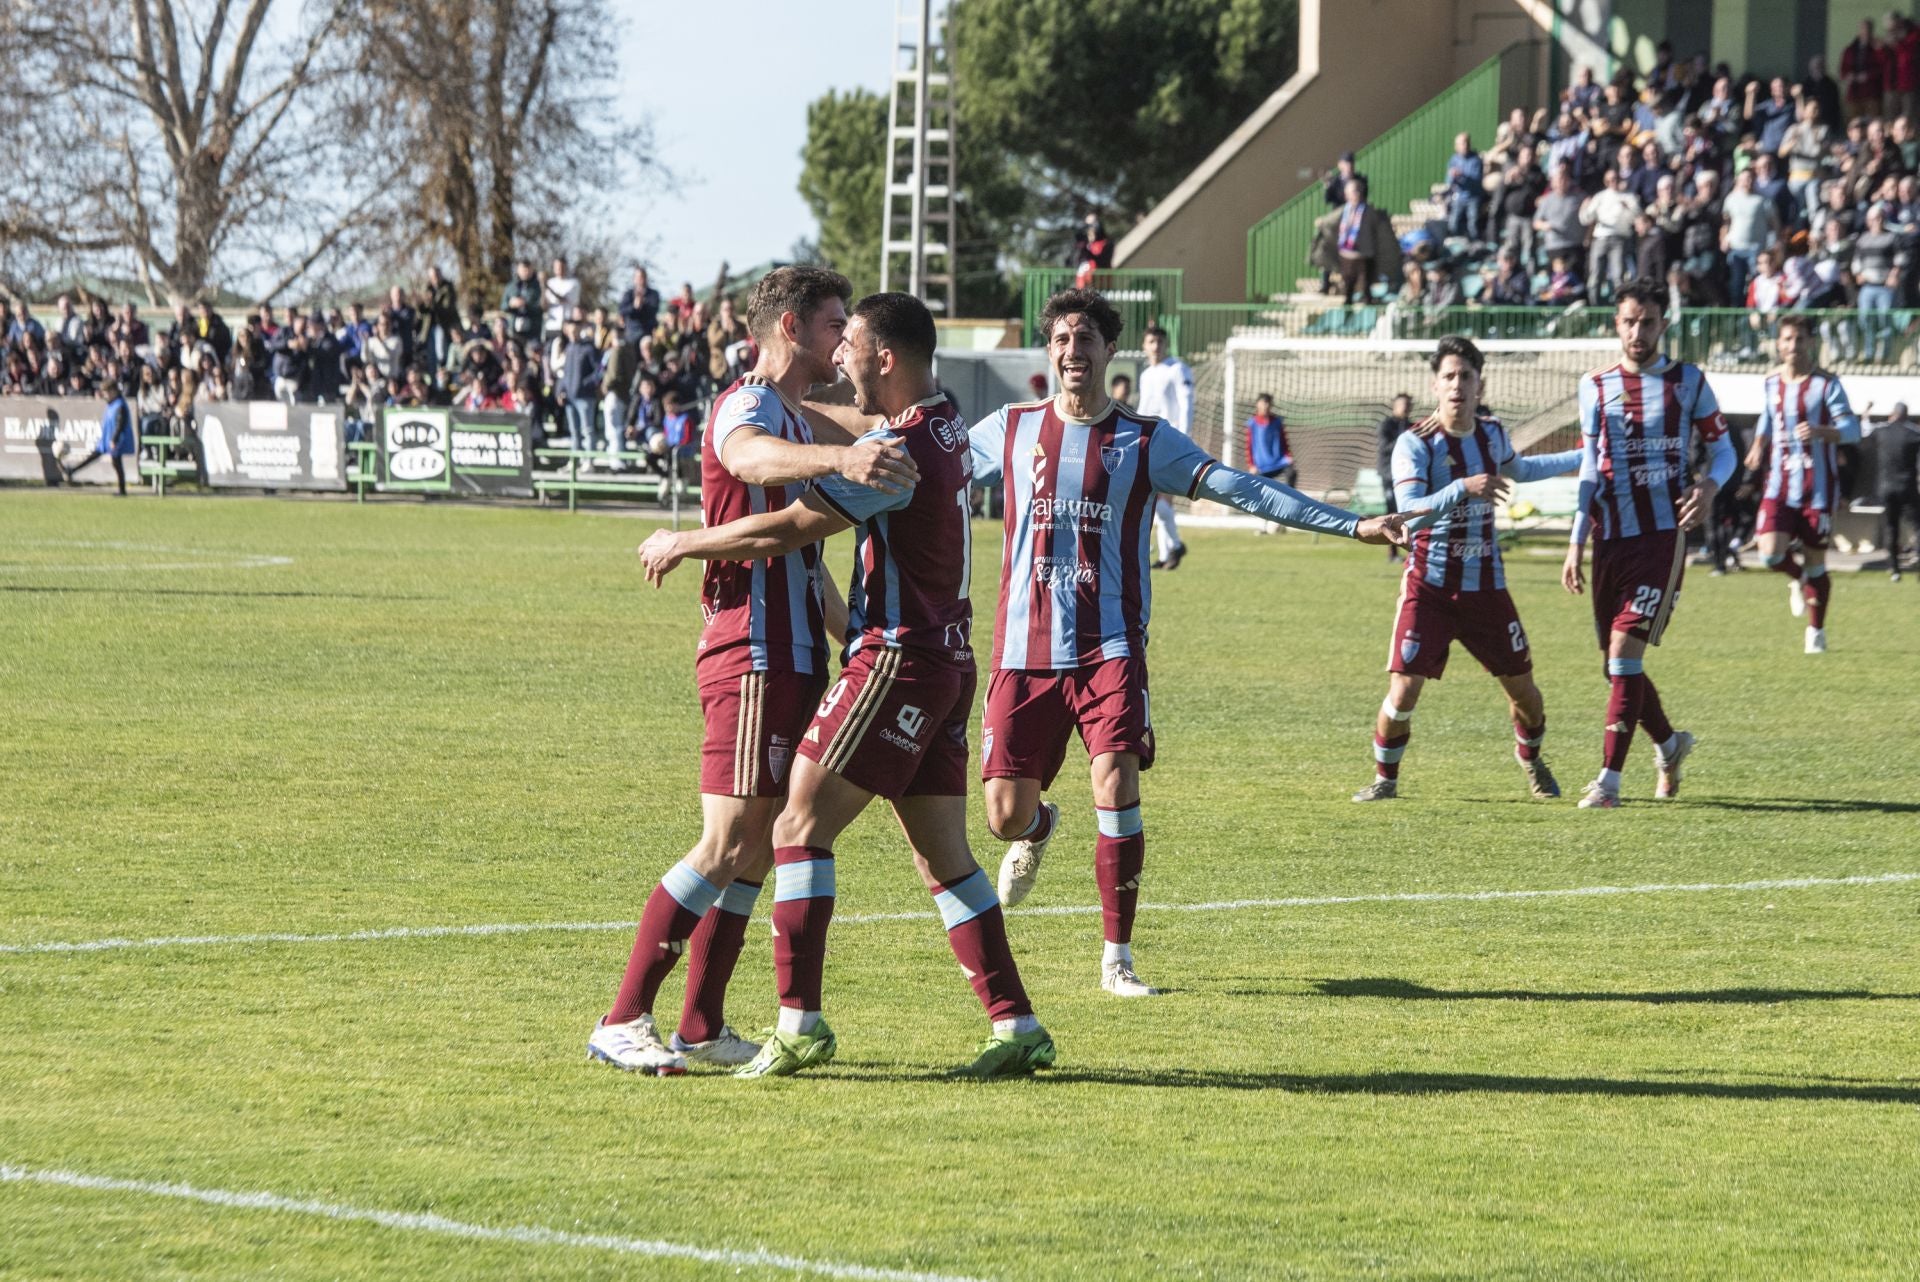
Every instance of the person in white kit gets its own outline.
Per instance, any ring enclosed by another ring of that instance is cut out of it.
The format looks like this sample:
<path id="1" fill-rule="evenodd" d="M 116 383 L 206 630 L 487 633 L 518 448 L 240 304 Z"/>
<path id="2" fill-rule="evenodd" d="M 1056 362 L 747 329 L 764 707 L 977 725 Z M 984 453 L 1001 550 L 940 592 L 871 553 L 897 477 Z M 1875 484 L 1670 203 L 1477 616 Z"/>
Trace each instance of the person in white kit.
<path id="1" fill-rule="evenodd" d="M 1193 375 L 1188 365 L 1168 354 L 1168 337 L 1164 329 L 1154 325 L 1145 332 L 1143 344 L 1148 364 L 1139 373 L 1137 410 L 1143 415 L 1161 418 L 1185 435 L 1191 435 L 1194 388 Z M 1154 521 L 1158 559 L 1152 564 L 1155 569 L 1175 570 L 1187 552 L 1179 535 L 1174 506 L 1164 494 L 1157 496 Z"/>

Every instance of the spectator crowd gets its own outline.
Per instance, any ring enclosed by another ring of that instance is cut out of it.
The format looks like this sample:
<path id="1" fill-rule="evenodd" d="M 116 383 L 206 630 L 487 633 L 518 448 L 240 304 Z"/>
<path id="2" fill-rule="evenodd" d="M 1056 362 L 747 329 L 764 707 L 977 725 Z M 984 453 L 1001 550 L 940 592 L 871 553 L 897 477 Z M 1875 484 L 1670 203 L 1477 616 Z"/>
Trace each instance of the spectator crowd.
<path id="1" fill-rule="evenodd" d="M 1821 55 L 1810 60 L 1802 79 L 1738 77 L 1724 64 L 1710 68 L 1705 54 L 1679 61 L 1665 42 L 1646 75 L 1625 68 L 1603 85 L 1584 67 L 1552 109 L 1514 109 L 1483 152 L 1469 134 L 1459 135 L 1434 188 L 1445 219 L 1394 237 L 1388 214 L 1367 204 L 1368 183 L 1348 154 L 1326 181 L 1327 214 L 1317 222 L 1313 256 L 1328 288 L 1353 301 L 1383 282 L 1403 306 L 1432 310 L 1467 302 L 1516 307 L 1604 303 L 1629 278 L 1664 280 L 1676 307 L 1737 307 L 1753 312 L 1755 332 L 1780 309 L 1850 309 L 1858 321 L 1822 328 L 1846 357 L 1885 359 L 1897 327 L 1893 312 L 1915 307 L 1920 263 L 1920 23 L 1891 14 L 1880 31 L 1868 20 L 1841 55 L 1838 81 Z"/>
<path id="2" fill-rule="evenodd" d="M 520 260 L 491 318 L 472 307 L 462 316 L 455 284 L 435 266 L 413 290 L 397 284 L 378 302 L 282 313 L 263 303 L 235 326 L 205 301 L 177 305 L 167 328 L 147 325 L 131 301 L 116 310 L 96 294 L 60 295 L 44 319 L 23 298 L 0 299 L 0 395 L 124 398 L 143 433 L 192 438 L 197 408 L 213 402 L 267 401 L 342 406 L 349 440 L 370 439 L 383 406 L 436 406 L 529 414 L 536 445 L 562 444 L 595 454 L 584 465 L 663 470 L 668 452 L 694 445 L 704 409 L 716 392 L 751 367 L 756 353 L 731 296 L 719 296 L 717 309 L 696 298 L 690 283 L 665 302 L 639 266 L 613 307 L 590 306 L 565 259 L 554 259 L 545 275 Z"/>

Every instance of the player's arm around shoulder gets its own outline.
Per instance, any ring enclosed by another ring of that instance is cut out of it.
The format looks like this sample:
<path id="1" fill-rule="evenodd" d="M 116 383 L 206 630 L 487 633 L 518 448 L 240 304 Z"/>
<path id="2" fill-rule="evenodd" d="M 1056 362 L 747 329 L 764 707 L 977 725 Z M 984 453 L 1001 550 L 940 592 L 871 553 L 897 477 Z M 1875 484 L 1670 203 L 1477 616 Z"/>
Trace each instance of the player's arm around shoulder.
<path id="1" fill-rule="evenodd" d="M 752 561 L 776 558 L 818 542 L 853 525 L 854 521 L 834 508 L 817 488 L 809 491 L 779 511 L 751 515 L 719 526 L 683 531 L 656 530 L 637 550 L 649 581 L 657 587 L 685 559 L 708 561 Z"/>
<path id="2" fill-rule="evenodd" d="M 916 466 L 903 450 L 889 440 L 871 439 L 851 444 L 805 444 L 785 439 L 778 432 L 785 409 L 776 390 L 768 385 L 747 384 L 724 399 L 715 414 L 711 430 L 713 447 L 723 467 L 742 482 L 762 486 L 786 485 L 815 480 L 838 473 L 860 483 L 899 488 L 909 486 L 919 478 Z"/>

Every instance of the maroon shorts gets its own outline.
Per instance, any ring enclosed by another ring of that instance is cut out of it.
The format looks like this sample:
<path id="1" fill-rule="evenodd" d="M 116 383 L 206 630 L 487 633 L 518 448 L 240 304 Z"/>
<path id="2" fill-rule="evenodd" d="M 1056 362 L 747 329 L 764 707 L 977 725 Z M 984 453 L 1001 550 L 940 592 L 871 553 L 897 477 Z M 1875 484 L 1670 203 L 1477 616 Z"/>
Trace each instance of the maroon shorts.
<path id="1" fill-rule="evenodd" d="M 1133 753 L 1144 771 L 1154 763 L 1155 743 L 1151 722 L 1146 663 L 1141 656 L 1128 656 L 1065 670 L 995 670 L 990 679 L 983 726 L 983 778 L 1032 778 L 1049 788 L 1063 764 L 1068 741 L 1076 728 L 1090 757 L 1108 753 Z"/>
<path id="2" fill-rule="evenodd" d="M 1443 676 L 1452 642 L 1457 641 L 1495 677 L 1520 676 L 1532 671 L 1529 645 L 1510 594 L 1503 588 L 1453 592 L 1410 576 L 1404 583 L 1394 627 L 1387 671 L 1435 679 Z"/>
<path id="3" fill-rule="evenodd" d="M 1756 525 L 1756 534 L 1783 534 L 1806 549 L 1823 550 L 1829 546 L 1833 515 L 1829 511 L 1815 506 L 1794 507 L 1784 500 L 1765 499 L 1761 502 Z"/>
<path id="4" fill-rule="evenodd" d="M 1651 645 L 1659 645 L 1680 591 L 1687 551 L 1683 533 L 1675 529 L 1595 542 L 1590 592 L 1598 641 L 1602 651 L 1607 651 L 1612 631 L 1633 635 Z"/>
<path id="5" fill-rule="evenodd" d="M 705 723 L 700 790 L 705 795 L 747 797 L 785 797 L 791 761 L 826 682 L 826 675 L 806 675 L 780 671 L 746 673 L 700 682 L 699 695 Z"/>
<path id="6" fill-rule="evenodd" d="M 862 648 L 848 661 L 838 681 L 826 692 L 800 742 L 800 753 L 860 788 L 891 800 L 910 796 L 964 796 L 967 791 L 967 726 L 977 682 L 973 666 L 940 661 L 920 652 L 886 648 Z"/>

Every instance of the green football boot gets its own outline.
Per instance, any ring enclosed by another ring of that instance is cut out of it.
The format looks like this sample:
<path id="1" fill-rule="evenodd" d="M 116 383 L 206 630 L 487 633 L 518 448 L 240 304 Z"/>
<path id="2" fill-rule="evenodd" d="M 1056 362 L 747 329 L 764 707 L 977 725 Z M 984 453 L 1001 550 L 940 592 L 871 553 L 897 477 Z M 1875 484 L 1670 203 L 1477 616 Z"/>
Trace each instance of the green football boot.
<path id="1" fill-rule="evenodd" d="M 952 1076 L 977 1080 L 1030 1075 L 1037 1070 L 1052 1066 L 1056 1058 L 1056 1047 L 1049 1033 L 1042 1027 L 1026 1034 L 996 1033 L 981 1046 L 979 1054 L 971 1065 L 953 1071 Z"/>
<path id="2" fill-rule="evenodd" d="M 823 1018 L 810 1033 L 787 1033 L 768 1029 L 759 1051 L 750 1062 L 735 1070 L 734 1075 L 740 1078 L 782 1077 L 793 1075 L 805 1069 L 821 1066 L 832 1060 L 837 1050 L 836 1037 Z"/>

